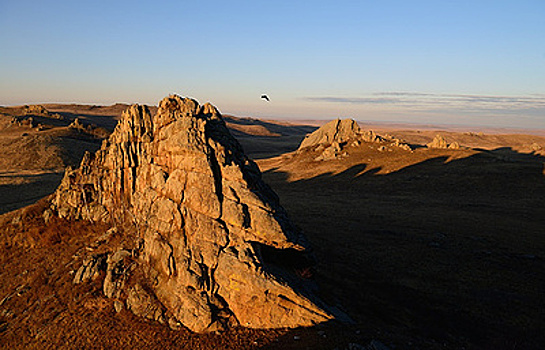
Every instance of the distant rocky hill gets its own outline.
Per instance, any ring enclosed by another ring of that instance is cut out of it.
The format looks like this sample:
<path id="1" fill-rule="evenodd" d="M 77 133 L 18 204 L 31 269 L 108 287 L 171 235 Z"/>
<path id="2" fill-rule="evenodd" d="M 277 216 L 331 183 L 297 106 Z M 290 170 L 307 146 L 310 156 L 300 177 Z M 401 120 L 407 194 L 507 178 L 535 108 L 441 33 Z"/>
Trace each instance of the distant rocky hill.
<path id="1" fill-rule="evenodd" d="M 361 131 L 357 123 L 351 119 L 336 119 L 324 125 L 312 133 L 306 136 L 304 140 L 301 142 L 300 149 L 319 145 L 332 144 L 335 142 L 340 143 L 345 143 L 351 139 L 355 139 L 359 137 Z"/>
<path id="2" fill-rule="evenodd" d="M 125 245 L 101 254 L 89 255 L 75 275 L 74 283 L 80 283 L 101 277 L 105 296 L 116 299 L 116 310 L 127 308 L 138 315 L 176 326 L 181 324 L 196 332 L 213 331 L 235 325 L 253 328 L 269 328 L 306 326 L 326 321 L 333 317 L 307 287 L 303 277 L 308 275 L 312 260 L 306 253 L 308 246 L 304 236 L 292 225 L 274 192 L 262 180 L 258 167 L 245 156 L 240 145 L 230 134 L 222 117 L 215 107 L 209 104 L 201 106 L 194 100 L 173 95 L 162 100 L 154 116 L 146 106 L 133 105 L 124 112 L 115 130 L 95 154 L 87 153 L 78 169 L 67 171 L 44 217 L 54 215 L 71 220 L 87 220 L 110 223 L 125 230 L 115 233 L 125 237 Z"/>
<path id="3" fill-rule="evenodd" d="M 351 119 L 337 119 L 327 123 L 315 131 L 309 134 L 304 138 L 299 147 L 298 152 L 311 151 L 319 153 L 315 160 L 320 161 L 338 159 L 348 156 L 351 147 L 359 147 L 363 142 L 378 143 L 382 144 L 379 150 L 386 150 L 390 147 L 394 147 L 406 150 L 411 152 L 411 147 L 401 140 L 388 136 L 382 136 L 378 135 L 372 131 L 362 131 L 356 122 Z"/>

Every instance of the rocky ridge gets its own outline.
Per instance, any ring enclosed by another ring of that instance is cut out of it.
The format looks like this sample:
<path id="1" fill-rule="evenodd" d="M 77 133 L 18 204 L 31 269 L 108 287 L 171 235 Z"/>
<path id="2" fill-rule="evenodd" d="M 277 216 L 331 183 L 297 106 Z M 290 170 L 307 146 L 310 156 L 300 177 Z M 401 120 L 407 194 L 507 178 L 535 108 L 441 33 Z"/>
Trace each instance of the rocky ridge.
<path id="1" fill-rule="evenodd" d="M 382 136 L 377 134 L 371 130 L 365 131 L 361 130 L 357 123 L 351 119 L 337 119 L 327 123 L 312 133 L 306 136 L 299 147 L 298 152 L 302 152 L 305 150 L 312 149 L 320 154 L 314 159 L 317 161 L 324 161 L 343 158 L 349 156 L 350 147 L 358 147 L 364 142 L 381 144 L 378 150 L 386 150 L 390 147 L 396 147 L 404 150 L 411 151 L 411 147 L 401 140 L 388 136 Z"/>
<path id="2" fill-rule="evenodd" d="M 80 283 L 102 277 L 104 295 L 114 299 L 116 311 L 126 308 L 138 315 L 177 327 L 182 325 L 196 332 L 213 331 L 236 325 L 254 328 L 269 328 L 306 326 L 330 320 L 332 316 L 312 293 L 312 285 L 299 276 L 307 276 L 311 263 L 305 238 L 289 220 L 276 195 L 262 180 L 260 171 L 254 162 L 246 158 L 240 145 L 230 134 L 218 110 L 210 104 L 200 106 L 197 101 L 173 95 L 161 101 L 157 112 L 153 117 L 147 107 L 135 105 L 126 110 L 114 131 L 95 154 L 86 153 L 78 169 L 68 169 L 53 199 L 49 210 L 60 217 L 72 220 L 103 221 L 124 229 L 116 234 L 125 236 L 126 245 L 103 253 L 88 256 L 75 274 L 74 283 Z"/>

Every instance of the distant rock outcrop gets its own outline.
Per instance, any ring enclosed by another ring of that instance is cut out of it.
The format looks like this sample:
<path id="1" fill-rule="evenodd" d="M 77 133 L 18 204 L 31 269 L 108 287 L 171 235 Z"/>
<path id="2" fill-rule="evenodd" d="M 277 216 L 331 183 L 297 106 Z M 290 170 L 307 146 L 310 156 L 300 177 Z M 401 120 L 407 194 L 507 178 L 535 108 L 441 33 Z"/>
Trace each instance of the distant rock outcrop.
<path id="1" fill-rule="evenodd" d="M 332 144 L 333 142 L 342 143 L 346 142 L 350 139 L 354 139 L 358 137 L 361 131 L 357 123 L 351 119 L 337 119 L 327 123 L 312 133 L 306 136 L 299 147 L 301 149 L 322 144 Z"/>
<path id="2" fill-rule="evenodd" d="M 402 141 L 391 137 L 380 136 L 371 130 L 366 131 L 362 131 L 356 122 L 351 119 L 337 119 L 327 123 L 312 133 L 307 135 L 301 143 L 297 152 L 301 152 L 306 149 L 312 149 L 320 154 L 314 159 L 317 161 L 324 161 L 346 157 L 350 154 L 346 151 L 347 146 L 358 147 L 362 145 L 362 142 L 373 143 L 381 143 L 381 147 L 386 148 L 386 146 L 400 148 L 404 150 L 411 151 L 411 147 Z"/>
<path id="3" fill-rule="evenodd" d="M 447 149 L 460 149 L 460 145 L 456 142 L 455 142 L 448 144 L 446 140 L 440 135 L 436 135 L 434 139 L 429 143 L 426 145 L 428 148 Z"/>
<path id="4" fill-rule="evenodd" d="M 75 118 L 72 123 L 68 125 L 68 128 L 83 131 L 85 131 L 85 128 L 79 119 L 80 118 Z"/>
<path id="5" fill-rule="evenodd" d="M 39 116 L 43 117 L 56 119 L 63 120 L 62 116 L 56 113 L 52 113 L 43 106 L 41 105 L 25 105 L 23 110 L 25 115 L 30 115 Z"/>
<path id="6" fill-rule="evenodd" d="M 173 95 L 162 100 L 154 117 L 146 106 L 133 105 L 125 111 L 115 130 L 95 154 L 87 153 L 78 169 L 68 169 L 51 205 L 61 218 L 111 222 L 132 227 L 125 235 L 133 237 L 133 246 L 86 259 L 80 271 L 76 272 L 75 283 L 98 277 L 97 268 L 105 271 L 104 294 L 116 299 L 116 311 L 125 306 L 136 314 L 175 326 L 181 324 L 196 332 L 214 331 L 233 324 L 254 328 L 267 328 L 307 326 L 328 320 L 332 317 L 293 271 L 310 267 L 305 237 L 290 222 L 275 193 L 262 181 L 260 171 L 254 162 L 246 158 L 240 145 L 230 134 L 218 110 L 210 104 L 200 105 L 194 100 Z M 133 276 L 144 276 L 135 282 Z"/>

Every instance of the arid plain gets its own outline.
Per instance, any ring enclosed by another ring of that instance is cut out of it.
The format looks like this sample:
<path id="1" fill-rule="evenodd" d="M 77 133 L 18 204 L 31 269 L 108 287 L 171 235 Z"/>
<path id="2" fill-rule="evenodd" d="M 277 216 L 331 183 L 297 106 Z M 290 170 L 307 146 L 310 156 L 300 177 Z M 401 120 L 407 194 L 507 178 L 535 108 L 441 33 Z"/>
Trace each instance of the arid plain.
<path id="1" fill-rule="evenodd" d="M 453 349 L 540 349 L 545 345 L 544 328 L 545 252 L 545 136 L 482 129 L 460 130 L 359 124 L 366 137 L 357 141 L 317 144 L 299 148 L 306 135 L 319 129 L 314 123 L 276 121 L 223 116 L 231 133 L 240 142 L 247 156 L 256 160 L 264 180 L 277 193 L 290 218 L 309 239 L 317 262 L 306 277 L 316 284 L 320 299 L 347 314 L 351 322 L 334 321 L 306 328 L 262 330 L 235 327 L 222 332 L 198 334 L 140 318 L 127 311 L 114 312 L 114 300 L 105 297 L 98 283 L 73 285 L 73 273 L 82 263 L 77 258 L 119 243 L 114 240 L 96 244 L 109 227 L 87 221 L 43 220 L 47 198 L 59 186 L 66 166 L 78 167 L 86 151 L 95 152 L 107 138 L 128 106 L 48 105 L 0 108 L 0 264 L 0 348 L 41 348 L 286 349 Z"/>

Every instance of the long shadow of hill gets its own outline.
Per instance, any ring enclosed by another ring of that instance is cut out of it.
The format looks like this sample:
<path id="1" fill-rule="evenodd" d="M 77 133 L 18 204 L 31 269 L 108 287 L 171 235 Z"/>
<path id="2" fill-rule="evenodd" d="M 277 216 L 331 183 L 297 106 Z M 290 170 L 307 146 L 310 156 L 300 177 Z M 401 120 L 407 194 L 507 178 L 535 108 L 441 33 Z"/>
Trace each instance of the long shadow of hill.
<path id="1" fill-rule="evenodd" d="M 102 139 L 77 130 L 69 130 L 69 132 L 63 131 L 51 138 L 45 137 L 37 142 L 40 147 L 49 147 L 59 152 L 56 157 L 46 158 L 46 163 L 40 163 L 34 154 L 21 154 L 19 158 L 25 160 L 10 172 L 0 172 L 0 214 L 27 206 L 54 192 L 60 183 L 63 176 L 62 169 L 66 166 L 78 167 L 86 151 L 94 152 L 100 148 Z"/>
<path id="2" fill-rule="evenodd" d="M 273 123 L 251 118 L 236 118 L 229 116 L 224 116 L 224 119 L 228 124 L 230 131 L 243 147 L 247 156 L 254 159 L 263 159 L 277 156 L 297 150 L 304 137 L 309 133 L 317 129 L 317 127 L 305 125 L 292 125 L 294 124 L 285 125 L 278 123 Z M 259 126 L 269 133 L 269 135 L 263 135 L 253 134 L 249 131 L 232 127 L 232 125 L 253 126 Z"/>
<path id="3" fill-rule="evenodd" d="M 304 125 L 298 125 L 292 124 L 286 125 L 279 123 L 275 123 L 264 121 L 259 119 L 251 118 L 237 118 L 227 115 L 222 116 L 226 122 L 238 125 L 242 125 L 251 126 L 256 125 L 261 126 L 272 133 L 278 134 L 283 136 L 298 135 L 305 135 L 314 131 L 318 128 L 314 126 Z"/>
<path id="4" fill-rule="evenodd" d="M 545 327 L 541 311 L 545 306 L 542 291 L 545 286 L 545 264 L 543 230 L 545 226 L 545 180 L 544 171 L 545 157 L 518 153 L 508 147 L 484 152 L 465 158 L 451 161 L 446 157 L 436 157 L 389 174 L 379 174 L 380 169 L 369 169 L 365 163 L 355 165 L 338 174 L 324 174 L 308 179 L 290 182 L 286 173 L 274 170 L 265 173 L 264 178 L 277 192 L 290 215 L 313 243 L 320 262 L 318 276 L 325 299 L 338 301 L 367 333 L 381 336 L 383 342 L 405 347 L 410 343 L 421 348 L 472 348 L 493 349 L 516 348 L 533 349 L 544 348 L 545 338 L 541 332 Z"/>
<path id="5" fill-rule="evenodd" d="M 117 124 L 118 123 L 119 115 L 98 115 L 77 113 L 67 112 L 57 112 L 69 121 L 68 124 L 77 118 L 83 121 L 83 125 L 90 124 L 94 124 L 104 128 L 110 132 L 112 132 Z"/>
<path id="6" fill-rule="evenodd" d="M 24 179 L 23 183 L 17 184 L 13 183 L 0 185 L 0 214 L 1 214 L 24 207 L 35 202 L 40 199 L 52 193 L 59 184 L 64 174 L 56 172 L 48 172 L 31 175 L 23 175 L 19 174 L 11 176 L 11 175 L 0 174 L 0 179 L 4 180 L 10 177 L 15 177 L 19 179 Z"/>

